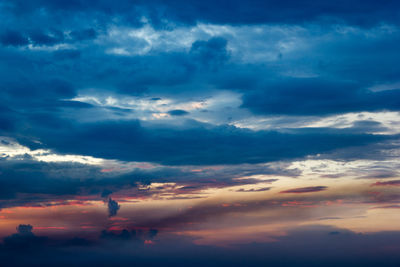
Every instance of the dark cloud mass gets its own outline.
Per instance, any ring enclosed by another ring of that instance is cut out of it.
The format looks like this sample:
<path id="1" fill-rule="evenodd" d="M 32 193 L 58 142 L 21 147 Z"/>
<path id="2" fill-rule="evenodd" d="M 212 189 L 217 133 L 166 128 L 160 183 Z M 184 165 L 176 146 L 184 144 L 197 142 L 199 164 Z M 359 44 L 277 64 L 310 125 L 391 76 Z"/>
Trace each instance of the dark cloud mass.
<path id="1" fill-rule="evenodd" d="M 397 1 L 387 0 L 378 3 L 372 0 L 360 1 L 361 0 L 346 1 L 342 0 L 333 2 L 328 1 L 318 2 L 308 0 L 298 1 L 290 0 L 280 1 L 272 0 L 264 1 L 260 0 L 242 1 L 228 1 L 224 0 L 212 1 L 191 1 L 175 0 L 167 4 L 163 1 L 158 0 L 144 1 L 135 1 L 123 0 L 117 5 L 101 0 L 91 1 L 89 5 L 86 1 L 61 1 L 37 0 L 27 4 L 22 1 L 6 1 L 5 5 L 8 9 L 21 14 L 39 12 L 41 8 L 57 14 L 75 14 L 80 15 L 85 12 L 91 15 L 98 13 L 100 18 L 104 20 L 108 17 L 122 17 L 126 23 L 137 24 L 141 21 L 137 16 L 143 13 L 150 17 L 152 23 L 163 26 L 166 20 L 181 23 L 193 24 L 198 21 L 203 21 L 212 23 L 231 24 L 294 23 L 301 23 L 320 20 L 335 23 L 348 23 L 358 25 L 367 26 L 381 22 L 398 22 L 399 15 L 397 11 L 399 6 Z"/>
<path id="2" fill-rule="evenodd" d="M 386 245 L 396 247 L 400 232 L 388 232 L 365 234 L 360 234 L 343 229 L 327 226 L 315 226 L 302 227 L 291 229 L 288 235 L 280 237 L 274 242 L 255 243 L 239 245 L 230 248 L 209 246 L 193 245 L 190 239 L 182 240 L 176 236 L 172 236 L 161 242 L 150 245 L 145 245 L 149 238 L 154 238 L 155 229 L 147 231 L 134 230 L 130 231 L 125 229 L 120 232 L 114 233 L 104 230 L 99 241 L 85 244 L 76 242 L 77 239 L 50 240 L 35 249 L 25 247 L 24 251 L 17 247 L 1 247 L 0 252 L 3 262 L 10 266 L 23 266 L 27 264 L 34 266 L 72 266 L 96 265 L 100 266 L 115 265 L 117 260 L 119 266 L 129 266 L 133 264 L 137 266 L 188 266 L 258 266 L 266 264 L 274 266 L 337 266 L 350 266 L 359 265 L 371 267 L 376 266 L 397 266 L 398 256 L 388 256 L 388 251 Z M 41 236 L 36 238 L 48 239 Z M 119 259 L 115 258 L 116 252 Z"/>
<path id="3" fill-rule="evenodd" d="M 183 116 L 188 114 L 190 112 L 188 112 L 184 110 L 171 110 L 167 112 L 169 113 L 169 114 L 173 116 Z"/>
<path id="4" fill-rule="evenodd" d="M 28 224 L 29 225 L 27 225 L 22 224 L 18 226 L 17 229 L 18 234 L 23 235 L 33 235 L 32 232 L 33 227 L 32 226 Z"/>
<path id="5" fill-rule="evenodd" d="M 379 92 L 372 92 L 368 90 L 362 90 L 358 84 L 350 82 L 343 82 L 324 80 L 312 78 L 302 78 L 300 79 L 288 79 L 268 85 L 264 90 L 259 90 L 249 94 L 245 97 L 243 106 L 262 114 L 280 114 L 305 115 L 341 113 L 360 111 L 381 111 L 386 109 L 393 110 L 399 110 L 400 104 L 398 100 L 400 97 L 400 90 L 394 90 Z"/>
<path id="6" fill-rule="evenodd" d="M 35 135 L 47 146 L 59 152 L 66 153 L 89 155 L 104 158 L 137 161 L 145 161 L 156 162 L 171 165 L 192 165 L 254 163 L 266 162 L 294 158 L 331 151 L 338 148 L 358 146 L 390 139 L 390 136 L 383 136 L 352 133 L 347 130 L 331 130 L 323 129 L 301 130 L 284 133 L 276 131 L 257 131 L 245 130 L 230 126 L 214 126 L 199 124 L 182 129 L 168 128 L 164 127 L 150 128 L 142 127 L 139 121 L 127 121 L 125 122 L 108 122 L 67 127 L 56 130 L 45 128 Z"/>
<path id="7" fill-rule="evenodd" d="M 4 248 L 3 249 L 13 251 L 22 251 L 31 249 L 36 250 L 34 249 L 39 249 L 44 245 L 47 240 L 47 237 L 41 237 L 37 236 L 32 232 L 33 228 L 30 224 L 22 224 L 17 227 L 17 233 L 13 234 L 10 236 L 4 238 L 3 243 Z"/>
<path id="8" fill-rule="evenodd" d="M 114 200 L 110 197 L 108 200 L 107 206 L 108 206 L 109 217 L 111 217 L 117 215 L 117 213 L 120 208 L 120 206 L 117 201 Z"/>
<path id="9" fill-rule="evenodd" d="M 8 46 L 18 46 L 27 45 L 29 42 L 27 38 L 21 34 L 21 33 L 9 30 L 8 30 L 4 32 L 3 33 L 0 37 L 0 41 L 3 45 Z"/>

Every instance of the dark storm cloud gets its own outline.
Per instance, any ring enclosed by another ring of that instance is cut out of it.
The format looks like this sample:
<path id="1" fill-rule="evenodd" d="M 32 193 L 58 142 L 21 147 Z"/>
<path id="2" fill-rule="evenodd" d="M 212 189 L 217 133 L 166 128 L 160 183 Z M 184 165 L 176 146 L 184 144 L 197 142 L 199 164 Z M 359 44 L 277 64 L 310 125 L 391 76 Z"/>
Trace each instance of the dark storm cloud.
<path id="1" fill-rule="evenodd" d="M 313 22 L 347 23 L 364 26 L 374 25 L 381 22 L 398 23 L 399 15 L 398 10 L 399 6 L 397 1 L 389 0 L 378 2 L 371 0 L 363 1 L 359 0 L 347 1 L 342 0 L 333 2 L 328 1 L 318 2 L 308 0 L 300 1 L 288 0 L 280 1 L 272 0 L 264 1 L 260 0 L 242 1 L 228 1 L 224 0 L 212 1 L 190 1 L 176 0 L 166 3 L 160 0 L 142 1 L 133 1 L 123 0 L 117 4 L 102 0 L 89 2 L 76 0 L 72 1 L 60 1 L 38 0 L 27 3 L 23 1 L 6 1 L 4 6 L 16 14 L 25 14 L 38 13 L 42 9 L 48 12 L 42 12 L 44 17 L 54 13 L 58 15 L 64 14 L 66 16 L 73 14 L 77 16 L 85 14 L 90 17 L 96 14 L 102 21 L 116 17 L 123 19 L 125 23 L 136 25 L 140 23 L 140 16 L 146 15 L 154 25 L 165 26 L 165 20 L 172 21 L 176 23 L 193 24 L 199 21 L 224 24 L 248 24 L 279 23 L 283 24 Z"/>
<path id="2" fill-rule="evenodd" d="M 399 13 L 389 8 L 398 8 L 398 2 L 389 0 L 382 3 L 384 7 L 371 0 L 367 1 L 340 1 L 332 2 L 326 1 L 322 2 L 308 1 L 299 1 L 287 0 L 283 1 L 267 0 L 269 1 L 256 0 L 247 2 L 241 1 L 203 1 L 195 3 L 177 0 L 173 3 L 180 6 L 185 12 L 173 12 L 173 5 L 167 10 L 166 14 L 168 17 L 168 11 L 172 13 L 174 17 L 187 23 L 193 23 L 197 21 L 204 21 L 216 23 L 249 24 L 272 23 L 300 23 L 327 19 L 336 22 L 346 22 L 361 25 L 368 25 L 383 21 L 394 22 L 398 19 Z M 225 8 L 229 5 L 229 9 Z"/>
<path id="3" fill-rule="evenodd" d="M 145 161 L 171 165 L 206 165 L 250 163 L 258 163 L 297 158 L 330 151 L 340 148 L 359 146 L 386 140 L 394 137 L 352 133 L 350 129 L 341 130 L 325 129 L 313 129 L 295 130 L 287 133 L 274 131 L 254 131 L 241 129 L 231 126 L 213 126 L 199 123 L 183 128 L 155 127 L 142 127 L 139 121 L 121 121 L 90 124 L 67 125 L 58 129 L 50 128 L 33 129 L 31 136 L 41 141 L 47 147 L 62 153 L 89 155 L 102 158 L 115 159 L 131 161 Z"/>
<path id="4" fill-rule="evenodd" d="M 248 108 L 257 113 L 266 114 L 314 115 L 320 115 L 361 111 L 400 110 L 400 90 L 395 90 L 376 92 L 360 89 L 359 85 L 351 82 L 344 82 L 324 80 L 313 78 L 300 78 L 298 79 L 286 79 L 279 82 L 270 84 L 263 90 L 258 90 L 245 95 L 243 107 Z"/>
<path id="5" fill-rule="evenodd" d="M 326 190 L 328 188 L 325 186 L 311 186 L 313 187 L 309 187 L 295 188 L 279 192 L 282 193 L 298 193 L 296 194 L 303 193 L 307 193 L 318 192 Z"/>

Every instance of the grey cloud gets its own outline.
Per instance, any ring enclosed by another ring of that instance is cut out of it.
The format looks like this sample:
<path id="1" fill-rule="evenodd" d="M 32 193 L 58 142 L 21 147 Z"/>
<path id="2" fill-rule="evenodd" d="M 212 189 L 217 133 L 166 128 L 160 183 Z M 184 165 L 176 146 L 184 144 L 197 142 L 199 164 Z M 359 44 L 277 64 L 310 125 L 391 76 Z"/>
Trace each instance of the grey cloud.
<path id="1" fill-rule="evenodd" d="M 117 201 L 114 200 L 110 197 L 108 200 L 107 206 L 108 206 L 109 217 L 116 216 L 118 211 L 120 208 L 120 206 Z"/>

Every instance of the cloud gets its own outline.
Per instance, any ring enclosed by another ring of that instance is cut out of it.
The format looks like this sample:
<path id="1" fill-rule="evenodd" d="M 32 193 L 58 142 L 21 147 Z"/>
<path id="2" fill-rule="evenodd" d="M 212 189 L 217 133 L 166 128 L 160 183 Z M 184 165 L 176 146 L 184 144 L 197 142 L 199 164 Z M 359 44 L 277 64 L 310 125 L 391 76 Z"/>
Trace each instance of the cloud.
<path id="1" fill-rule="evenodd" d="M 384 206 L 380 206 L 374 207 L 371 209 L 400 209 L 400 205 L 388 205 Z"/>
<path id="2" fill-rule="evenodd" d="M 61 162 L 53 163 L 38 162 L 28 158 L 16 160 L 0 160 L 0 165 L 3 170 L 0 175 L 0 207 L 10 207 L 24 205 L 34 205 L 45 206 L 50 202 L 62 203 L 65 199 L 73 199 L 77 196 L 87 195 L 92 199 L 101 200 L 100 193 L 109 194 L 109 192 L 117 191 L 124 187 L 128 187 L 132 188 L 136 187 L 136 182 L 143 182 L 150 177 L 154 178 L 153 174 L 137 173 L 135 175 L 131 172 L 126 173 L 108 174 L 101 171 L 101 167 L 88 165 L 79 163 Z M 131 179 L 134 175 L 135 179 Z"/>
<path id="3" fill-rule="evenodd" d="M 263 187 L 265 188 L 260 188 L 256 189 L 252 188 L 253 189 L 244 189 L 242 188 L 235 191 L 237 192 L 257 192 L 268 191 L 272 188 L 270 187 Z"/>
<path id="4" fill-rule="evenodd" d="M 82 41 L 94 39 L 97 37 L 97 32 L 92 28 L 86 28 L 88 29 L 77 30 L 71 31 L 69 35 L 75 40 L 78 41 Z"/>
<path id="5" fill-rule="evenodd" d="M 323 80 L 316 78 L 298 78 L 296 79 L 286 79 L 275 84 L 270 84 L 263 90 L 257 90 L 245 96 L 243 107 L 249 108 L 257 113 L 264 114 L 281 114 L 304 115 L 322 115 L 336 113 L 342 113 L 360 111 L 381 111 L 386 109 L 393 110 L 399 110 L 400 104 L 396 100 L 400 95 L 400 90 L 394 90 L 378 92 L 373 92 L 360 88 L 355 82 L 346 82 Z"/>
<path id="6" fill-rule="evenodd" d="M 123 229 L 122 231 L 118 232 L 114 231 L 104 230 L 101 232 L 100 239 L 109 240 L 110 240 L 130 241 L 131 240 L 136 241 L 145 242 L 145 240 L 154 240 L 158 233 L 158 229 L 150 229 L 146 230 L 138 229 L 126 230 L 128 229 Z"/>
<path id="7" fill-rule="evenodd" d="M 206 41 L 197 41 L 193 42 L 190 50 L 190 54 L 194 56 L 194 60 L 195 60 L 201 65 L 214 69 L 226 62 L 229 58 L 229 54 L 227 50 L 227 40 L 221 37 L 214 37 Z"/>
<path id="8" fill-rule="evenodd" d="M 167 114 L 170 114 L 172 116 L 183 116 L 188 114 L 190 113 L 184 110 L 171 110 L 167 112 L 169 113 Z"/>
<path id="9" fill-rule="evenodd" d="M 210 166 L 201 167 L 185 166 L 178 167 L 170 166 L 154 166 L 150 168 L 139 168 L 145 163 L 115 162 L 106 162 L 105 164 L 112 164 L 113 169 L 105 173 L 103 165 L 90 165 L 83 162 L 68 162 L 68 156 L 65 162 L 49 162 L 37 161 L 26 154 L 30 150 L 25 150 L 21 147 L 22 154 L 16 155 L 0 160 L 0 167 L 2 171 L 0 175 L 0 208 L 20 206 L 28 206 L 45 207 L 55 205 L 64 205 L 68 204 L 67 200 L 72 200 L 83 196 L 87 199 L 96 200 L 102 200 L 109 197 L 111 193 L 118 193 L 129 188 L 128 196 L 138 196 L 151 198 L 161 192 L 155 188 L 150 191 L 139 190 L 137 185 L 149 185 L 153 183 L 175 183 L 174 187 L 168 188 L 169 192 L 179 195 L 191 193 L 210 188 L 218 188 L 250 184 L 273 182 L 278 179 L 261 180 L 257 179 L 236 179 L 245 176 L 249 176 L 257 174 L 286 176 L 293 177 L 299 174 L 296 170 L 289 170 L 285 164 L 272 164 L 225 166 L 214 167 Z M 11 146 L 11 141 L 3 141 L 7 146 Z M 51 159 L 57 155 L 50 154 L 47 159 Z M 184 190 L 181 187 L 190 189 Z"/>
<path id="10" fill-rule="evenodd" d="M 94 1 L 90 6 L 80 1 L 57 1 L 37 0 L 28 5 L 13 1 L 8 1 L 6 6 L 11 12 L 28 16 L 33 13 L 48 18 L 52 17 L 47 14 L 63 15 L 67 18 L 77 16 L 82 13 L 86 14 L 86 18 L 91 18 L 96 15 L 100 18 L 98 23 L 111 23 L 111 18 L 118 17 L 126 24 L 135 25 L 142 23 L 140 18 L 145 15 L 151 23 L 160 27 L 167 25 L 167 21 L 179 24 L 194 24 L 199 21 L 223 24 L 262 24 L 267 23 L 296 24 L 313 22 L 326 23 L 346 23 L 364 26 L 374 25 L 380 22 L 393 23 L 398 23 L 398 15 L 395 11 L 399 7 L 396 1 L 387 0 L 381 5 L 371 0 L 364 1 L 354 0 L 350 2 L 342 1 L 333 3 L 327 2 L 304 1 L 300 3 L 292 0 L 287 0 L 278 2 L 273 0 L 264 1 L 258 0 L 253 0 L 246 2 L 238 1 L 231 3 L 229 11 L 226 7 L 226 2 L 221 0 L 217 1 L 206 1 L 195 3 L 191 3 L 181 0 L 168 4 L 160 0 L 144 1 L 138 1 L 133 4 L 127 0 L 120 1 L 117 6 L 105 1 Z M 40 10 L 48 11 L 40 13 Z"/>
<path id="11" fill-rule="evenodd" d="M 311 186 L 313 187 L 309 187 L 295 188 L 279 192 L 282 193 L 307 193 L 323 191 L 327 189 L 327 187 L 325 186 Z"/>
<path id="12" fill-rule="evenodd" d="M 111 197 L 108 199 L 108 203 L 107 205 L 108 207 L 109 217 L 116 216 L 118 211 L 120 208 L 120 206 L 117 201 L 113 200 Z"/>
<path id="13" fill-rule="evenodd" d="M 35 31 L 31 33 L 29 38 L 33 45 L 38 45 L 38 46 L 42 45 L 46 45 L 48 46 L 63 42 L 64 40 L 64 35 L 62 32 L 58 31 L 53 31 L 48 33 L 40 31 Z"/>
<path id="14" fill-rule="evenodd" d="M 112 191 L 108 189 L 104 189 L 102 193 L 101 192 L 101 197 L 106 198 L 111 194 L 112 194 Z"/>
<path id="15" fill-rule="evenodd" d="M 28 38 L 27 38 L 23 35 L 20 33 L 15 31 L 7 30 L 0 35 L 0 43 L 6 46 L 20 46 L 27 45 L 29 42 Z"/>
<path id="16" fill-rule="evenodd" d="M 31 225 L 27 224 L 28 225 L 22 224 L 20 224 L 17 228 L 18 235 L 19 234 L 25 236 L 29 235 L 33 235 L 32 231 L 33 229 L 33 227 Z"/>
<path id="17" fill-rule="evenodd" d="M 136 232 L 135 230 L 131 231 L 131 232 L 126 229 L 124 229 L 119 233 L 117 233 L 105 230 L 102 231 L 100 238 L 105 239 L 124 240 L 129 240 L 136 237 Z"/>
<path id="18" fill-rule="evenodd" d="M 400 186 L 400 180 L 392 180 L 390 181 L 382 181 L 384 182 L 379 181 L 375 183 L 371 184 L 371 186 Z"/>
<path id="19" fill-rule="evenodd" d="M 97 35 L 96 31 L 92 28 L 80 30 L 74 30 L 69 33 L 69 35 L 65 35 L 61 30 L 57 30 L 53 28 L 47 31 L 43 31 L 42 29 L 37 29 L 30 31 L 25 32 L 21 32 L 10 30 L 6 30 L 0 34 L 0 43 L 5 46 L 12 46 L 16 47 L 32 45 L 33 46 L 53 46 L 63 44 L 67 44 L 89 40 L 94 39 Z"/>
<path id="20" fill-rule="evenodd" d="M 83 246 L 72 246 L 64 239 L 54 246 L 45 245 L 37 247 L 35 251 L 23 249 L 15 250 L 0 248 L 0 253 L 4 264 L 22 266 L 28 265 L 53 266 L 63 260 L 64 265 L 120 265 L 127 266 L 133 263 L 140 266 L 177 266 L 181 265 L 190 266 L 231 266 L 241 264 L 248 266 L 258 266 L 267 264 L 275 266 L 318 266 L 325 265 L 328 261 L 330 266 L 351 266 L 355 263 L 371 267 L 384 266 L 396 266 L 399 257 L 391 247 L 397 247 L 400 233 L 396 231 L 360 234 L 346 229 L 320 225 L 311 225 L 288 229 L 286 235 L 275 237 L 274 242 L 263 242 L 239 244 L 230 247 L 199 245 L 193 244 L 193 239 L 175 235 L 161 236 L 149 246 L 143 242 L 147 237 L 140 242 L 136 237 L 139 231 L 124 230 L 118 233 L 103 231 L 100 240 Z M 72 252 L 76 257 L 70 257 Z M 146 235 L 146 231 L 142 232 Z"/>
<path id="21" fill-rule="evenodd" d="M 187 127 L 171 128 L 169 126 L 143 127 L 139 121 L 127 121 L 92 123 L 71 125 L 68 121 L 63 128 L 61 120 L 59 129 L 49 128 L 34 128 L 30 134 L 45 143 L 46 147 L 62 153 L 88 155 L 101 158 L 131 161 L 144 161 L 170 165 L 208 165 L 250 163 L 258 163 L 297 158 L 320 153 L 324 153 L 341 148 L 361 146 L 389 139 L 394 137 L 364 134 L 351 134 L 351 129 L 339 129 L 335 130 L 325 129 L 309 129 L 293 130 L 289 132 L 269 131 L 251 131 L 226 125 L 217 127 L 200 123 L 188 124 Z"/>
<path id="22" fill-rule="evenodd" d="M 22 224 L 17 227 L 17 233 L 11 235 L 4 238 L 3 242 L 6 250 L 16 250 L 20 252 L 24 250 L 31 250 L 31 249 L 35 250 L 39 249 L 44 246 L 47 241 L 47 237 L 38 237 L 32 232 L 33 228 L 30 224 Z"/>

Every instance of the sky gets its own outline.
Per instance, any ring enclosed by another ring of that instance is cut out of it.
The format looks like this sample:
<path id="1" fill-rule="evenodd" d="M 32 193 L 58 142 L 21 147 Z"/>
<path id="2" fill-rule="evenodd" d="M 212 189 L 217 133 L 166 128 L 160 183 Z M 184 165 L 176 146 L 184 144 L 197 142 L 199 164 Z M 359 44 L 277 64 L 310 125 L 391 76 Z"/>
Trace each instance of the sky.
<path id="1" fill-rule="evenodd" d="M 400 2 L 392 0 L 339 0 L 335 1 L 287 0 L 201 0 L 135 0 L 108 1 L 104 0 L 0 0 L 0 187 L 0 266 L 337 266 L 398 266 L 400 259 L 400 110 Z"/>

